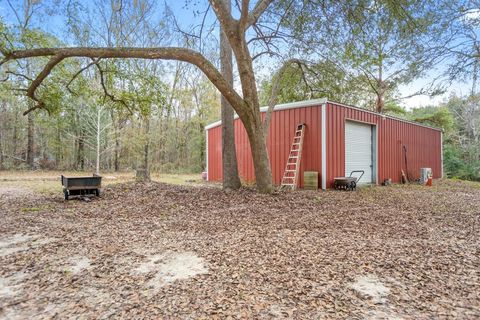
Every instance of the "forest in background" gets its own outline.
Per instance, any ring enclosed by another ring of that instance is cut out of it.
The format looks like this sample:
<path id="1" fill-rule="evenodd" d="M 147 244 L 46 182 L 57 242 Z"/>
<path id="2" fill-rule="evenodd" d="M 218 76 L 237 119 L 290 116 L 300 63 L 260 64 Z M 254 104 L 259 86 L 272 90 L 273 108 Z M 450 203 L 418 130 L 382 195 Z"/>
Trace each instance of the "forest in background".
<path id="1" fill-rule="evenodd" d="M 48 109 L 22 114 L 34 105 L 25 95 L 26 86 L 45 64 L 45 58 L 33 58 L 2 70 L 7 80 L 0 82 L 0 169 L 56 169 L 104 171 L 128 170 L 146 167 L 159 172 L 200 172 L 204 170 L 205 125 L 220 118 L 220 94 L 205 76 L 193 66 L 180 62 L 163 62 L 158 60 L 120 59 L 64 60 L 46 81 L 39 92 Z M 309 15 L 281 22 L 283 33 L 275 37 L 292 38 L 290 50 L 310 59 L 285 67 L 277 102 L 282 103 L 321 97 L 382 112 L 444 129 L 444 154 L 445 172 L 450 177 L 480 181 L 480 98 L 476 89 L 478 68 L 476 56 L 478 15 L 466 15 L 480 8 L 476 2 L 468 1 L 463 17 L 455 23 L 437 24 L 432 20 L 451 18 L 448 13 L 459 8 L 441 7 L 441 16 L 430 17 L 430 10 L 416 10 L 426 2 L 415 2 L 410 9 L 427 21 L 421 31 L 409 32 L 381 5 L 372 12 L 363 8 L 364 16 L 339 15 L 340 5 L 317 10 L 337 10 L 332 23 L 340 29 L 324 29 Z M 70 2 L 65 7 L 68 22 L 64 30 L 71 44 L 82 46 L 152 47 L 177 44 L 198 48 L 214 62 L 220 59 L 216 24 L 204 29 L 202 37 L 195 36 L 196 28 L 186 31 L 180 27 L 176 17 L 166 5 L 161 15 L 154 1 L 123 1 L 95 2 L 96 11 L 77 2 Z M 17 48 L 33 48 L 65 45 L 62 40 L 43 30 L 34 23 L 35 17 L 53 15 L 51 8 L 40 0 L 4 5 L 16 13 L 16 22 L 1 22 L 2 46 Z M 437 86 L 431 85 L 412 93 L 433 95 L 445 92 L 452 81 L 468 83 L 468 96 L 452 95 L 438 106 L 404 109 L 398 88 L 423 77 L 433 64 L 446 60 L 448 66 L 442 71 L 443 81 Z M 259 75 L 261 102 L 266 105 L 277 75 L 268 71 L 268 61 L 263 61 L 265 71 Z M 436 38 L 438 46 L 440 37 L 447 44 L 454 33 L 454 50 L 445 50 L 434 56 L 422 44 Z M 324 48 L 344 48 L 323 58 L 309 51 L 312 46 Z M 280 1 L 266 17 L 273 15 L 289 2 Z M 379 43 L 384 52 L 372 47 L 372 43 Z M 208 14 L 197 8 L 199 18 Z M 301 50 L 294 43 L 305 45 Z"/>

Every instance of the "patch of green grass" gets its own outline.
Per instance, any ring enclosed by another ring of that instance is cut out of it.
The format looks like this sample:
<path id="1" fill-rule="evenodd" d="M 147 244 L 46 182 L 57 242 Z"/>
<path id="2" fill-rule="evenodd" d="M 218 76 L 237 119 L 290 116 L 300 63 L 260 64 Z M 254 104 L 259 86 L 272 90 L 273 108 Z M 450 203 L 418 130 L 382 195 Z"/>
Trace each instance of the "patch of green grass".
<path id="1" fill-rule="evenodd" d="M 43 206 L 33 207 L 24 207 L 20 209 L 21 211 L 25 213 L 38 212 L 48 210 L 52 208 L 51 205 L 41 205 Z"/>
<path id="2" fill-rule="evenodd" d="M 184 185 L 201 184 L 205 182 L 202 179 L 200 174 L 153 174 L 152 176 L 152 180 L 157 182 L 168 183 L 166 184 Z"/>
<path id="3" fill-rule="evenodd" d="M 37 212 L 43 209 L 39 207 L 24 207 L 26 208 L 22 208 L 21 211 L 25 213 L 33 212 Z"/>
<path id="4" fill-rule="evenodd" d="M 318 204 L 323 204 L 327 202 L 328 202 L 329 199 L 327 197 L 323 196 L 317 196 L 313 198 L 313 202 L 317 203 Z"/>
<path id="5" fill-rule="evenodd" d="M 474 181 L 463 180 L 455 178 L 451 178 L 453 179 L 448 179 L 454 182 L 461 183 L 463 183 L 469 187 L 475 188 L 476 189 L 480 189 L 480 182 Z"/>
<path id="6" fill-rule="evenodd" d="M 91 176 L 92 172 L 60 171 L 6 171 L 2 173 L 2 179 L 0 179 L 0 186 L 19 187 L 37 193 L 48 195 L 62 193 L 62 186 L 60 180 L 60 175 L 71 176 Z M 152 172 L 151 175 L 153 181 L 171 184 L 182 185 L 196 185 L 205 183 L 202 179 L 200 173 L 190 174 L 167 174 Z M 129 171 L 127 172 L 102 172 L 102 185 L 106 186 L 115 184 L 135 181 L 135 171 Z"/>

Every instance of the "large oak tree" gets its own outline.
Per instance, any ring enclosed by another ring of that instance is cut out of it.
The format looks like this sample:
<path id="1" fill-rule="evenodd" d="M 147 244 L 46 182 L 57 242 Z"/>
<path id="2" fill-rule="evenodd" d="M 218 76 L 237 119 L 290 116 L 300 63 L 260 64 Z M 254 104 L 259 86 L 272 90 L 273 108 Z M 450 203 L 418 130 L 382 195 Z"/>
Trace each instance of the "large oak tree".
<path id="1" fill-rule="evenodd" d="M 108 47 L 81 47 L 41 48 L 9 51 L 2 47 L 3 60 L 2 65 L 12 60 L 24 59 L 38 57 L 50 57 L 44 68 L 31 82 L 26 94 L 35 102 L 34 106 L 25 112 L 27 114 L 34 110 L 44 108 L 46 104 L 35 95 L 37 89 L 55 67 L 65 59 L 79 57 L 95 59 L 124 58 L 178 60 L 190 63 L 198 67 L 216 87 L 236 112 L 244 124 L 250 143 L 254 164 L 257 186 L 260 192 L 268 193 L 273 190 L 271 172 L 265 140 L 264 124 L 261 116 L 252 56 L 249 47 L 246 35 L 249 28 L 253 26 L 274 0 L 259 0 L 251 10 L 249 0 L 244 0 L 239 4 L 240 18 L 234 18 L 228 8 L 222 0 L 209 0 L 210 4 L 232 49 L 239 75 L 241 91 L 241 95 L 237 93 L 231 82 L 226 79 L 210 60 L 199 52 L 188 48 L 178 47 L 137 48 L 131 47 L 124 48 Z"/>

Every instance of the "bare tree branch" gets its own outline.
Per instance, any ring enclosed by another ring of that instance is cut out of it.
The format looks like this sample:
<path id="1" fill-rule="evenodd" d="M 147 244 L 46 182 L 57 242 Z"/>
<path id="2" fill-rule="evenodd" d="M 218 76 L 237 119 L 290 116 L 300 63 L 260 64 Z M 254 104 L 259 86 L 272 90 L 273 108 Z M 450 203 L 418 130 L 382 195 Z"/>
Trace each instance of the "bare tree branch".
<path id="1" fill-rule="evenodd" d="M 73 93 L 70 88 L 71 83 L 82 73 L 93 65 L 99 63 L 101 59 L 92 59 L 92 62 L 91 62 L 74 74 L 74 75 L 69 81 L 66 86 L 67 90 L 71 93 L 73 94 Z"/>
<path id="2" fill-rule="evenodd" d="M 11 74 L 18 77 L 21 77 L 27 80 L 32 81 L 34 80 L 26 75 L 18 73 L 8 70 L 4 73 L 9 74 Z"/>
<path id="3" fill-rule="evenodd" d="M 133 114 L 133 112 L 129 105 L 123 100 L 121 99 L 117 99 L 114 95 L 109 93 L 106 87 L 104 79 L 104 72 L 103 70 L 98 63 L 96 63 L 92 64 L 96 66 L 99 72 L 100 76 L 100 82 L 105 96 L 109 98 L 112 102 L 115 102 L 120 103 L 125 106 L 130 113 L 131 114 Z"/>
<path id="4" fill-rule="evenodd" d="M 256 3 L 256 4 L 254 8 L 251 12 L 248 17 L 248 22 L 245 27 L 246 28 L 247 28 L 255 24 L 259 18 L 273 1 L 274 0 L 261 0 Z"/>

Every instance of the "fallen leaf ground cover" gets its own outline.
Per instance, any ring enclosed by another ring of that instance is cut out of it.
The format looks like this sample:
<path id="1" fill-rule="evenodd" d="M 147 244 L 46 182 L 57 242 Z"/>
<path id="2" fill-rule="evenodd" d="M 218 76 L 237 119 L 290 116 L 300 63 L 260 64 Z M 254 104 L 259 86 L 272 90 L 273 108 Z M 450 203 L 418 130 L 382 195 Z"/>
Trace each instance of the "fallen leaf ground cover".
<path id="1" fill-rule="evenodd" d="M 148 184 L 124 183 L 108 186 L 101 198 L 86 202 L 73 200 L 65 202 L 62 194 L 48 195 L 27 192 L 21 197 L 12 197 L 7 191 L 0 194 L 0 317 L 7 318 L 171 318 L 296 318 L 300 319 L 357 318 L 419 319 L 428 318 L 480 318 L 480 184 L 446 180 L 437 182 L 434 187 L 402 186 L 364 188 L 354 192 L 324 192 L 304 191 L 277 194 L 272 196 L 258 194 L 248 189 L 226 194 L 216 187 L 171 185 L 153 182 Z"/>

